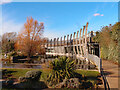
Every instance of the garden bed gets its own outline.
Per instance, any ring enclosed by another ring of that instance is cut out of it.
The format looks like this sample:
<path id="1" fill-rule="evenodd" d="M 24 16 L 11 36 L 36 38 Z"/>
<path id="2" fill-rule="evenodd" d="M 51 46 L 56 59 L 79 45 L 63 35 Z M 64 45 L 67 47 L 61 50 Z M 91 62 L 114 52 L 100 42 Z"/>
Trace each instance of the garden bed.
<path id="1" fill-rule="evenodd" d="M 21 77 L 25 76 L 26 72 L 33 70 L 40 70 L 42 73 L 40 79 L 40 81 L 46 83 L 47 77 L 47 76 L 51 71 L 51 69 L 47 68 L 49 69 L 45 68 L 47 69 L 10 69 L 12 68 L 7 69 L 9 68 L 5 69 L 6 68 L 2 69 L 3 73 L 2 79 L 7 80 L 14 80 L 14 82 L 18 82 L 18 78 Z M 98 74 L 100 73 L 96 71 L 92 71 L 80 70 L 76 70 L 75 72 L 79 74 L 77 75 L 81 75 L 83 77 L 83 81 L 86 83 L 82 84 L 86 87 L 86 86 L 89 87 L 96 85 L 97 85 L 100 80 L 100 78 L 98 78 L 100 74 Z M 49 86 L 47 87 L 52 88 L 54 87 L 49 87 Z"/>

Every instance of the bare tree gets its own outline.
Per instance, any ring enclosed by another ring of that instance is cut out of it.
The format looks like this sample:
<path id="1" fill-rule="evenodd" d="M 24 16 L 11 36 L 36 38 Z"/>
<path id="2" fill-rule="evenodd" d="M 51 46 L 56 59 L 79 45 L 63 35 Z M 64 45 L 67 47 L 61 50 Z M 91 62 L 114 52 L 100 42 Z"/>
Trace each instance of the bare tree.
<path id="1" fill-rule="evenodd" d="M 6 33 L 2 35 L 2 40 L 0 41 L 2 41 L 1 45 L 2 49 L 2 52 L 7 53 L 13 51 L 14 51 L 15 48 L 14 45 L 16 41 L 16 32 L 9 32 L 11 33 Z"/>
<path id="2" fill-rule="evenodd" d="M 44 30 L 44 24 L 41 22 L 42 23 L 38 23 L 38 21 L 33 19 L 32 16 L 31 18 L 27 18 L 27 21 L 24 25 L 24 29 L 19 32 L 17 42 L 15 46 L 17 50 L 21 51 L 25 56 L 26 54 L 29 60 L 30 58 L 30 57 L 37 53 L 42 54 L 44 51 L 44 47 L 42 46 L 44 42 L 45 44 L 45 40 L 42 39 L 42 35 Z"/>

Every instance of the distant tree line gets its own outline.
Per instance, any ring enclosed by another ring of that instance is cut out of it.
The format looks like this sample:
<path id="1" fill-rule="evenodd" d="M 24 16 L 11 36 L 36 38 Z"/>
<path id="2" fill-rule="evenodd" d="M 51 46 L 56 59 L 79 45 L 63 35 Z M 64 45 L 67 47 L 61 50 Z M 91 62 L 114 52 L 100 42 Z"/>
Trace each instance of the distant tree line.
<path id="1" fill-rule="evenodd" d="M 118 43 L 119 45 L 118 41 L 119 43 L 120 28 L 120 22 L 118 22 L 113 25 L 110 24 L 109 26 L 105 26 L 101 28 L 101 30 L 96 32 L 96 37 L 95 35 L 93 39 L 96 43 L 97 41 L 100 45 L 100 54 L 102 59 L 111 60 L 118 63 L 119 53 L 119 47 Z"/>
<path id="2" fill-rule="evenodd" d="M 1 36 L 1 48 L 3 53 L 8 53 L 12 51 L 14 51 L 15 48 L 14 45 L 17 39 L 17 38 L 16 34 L 17 36 L 16 32 L 9 32 L 11 33 L 6 33 Z"/>

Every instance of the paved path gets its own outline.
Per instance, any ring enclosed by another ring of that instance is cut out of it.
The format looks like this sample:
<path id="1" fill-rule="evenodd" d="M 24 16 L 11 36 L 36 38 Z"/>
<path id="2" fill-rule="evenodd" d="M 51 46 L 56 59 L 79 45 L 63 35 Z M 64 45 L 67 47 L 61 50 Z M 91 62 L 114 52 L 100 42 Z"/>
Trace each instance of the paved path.
<path id="1" fill-rule="evenodd" d="M 119 66 L 111 62 L 106 60 L 102 60 L 102 67 L 104 72 L 104 76 L 105 75 L 109 85 L 110 89 L 114 88 L 119 88 L 120 90 L 120 84 L 119 87 L 118 86 L 118 77 L 120 81 L 120 72 L 119 70 L 119 75 L 118 72 L 118 68 L 120 70 L 120 68 L 117 67 Z"/>

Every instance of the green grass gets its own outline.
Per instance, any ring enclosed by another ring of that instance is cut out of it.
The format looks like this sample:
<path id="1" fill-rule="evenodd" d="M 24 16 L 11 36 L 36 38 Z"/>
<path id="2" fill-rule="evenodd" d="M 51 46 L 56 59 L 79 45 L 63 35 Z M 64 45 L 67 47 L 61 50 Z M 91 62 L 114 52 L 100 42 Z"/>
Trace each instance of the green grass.
<path id="1" fill-rule="evenodd" d="M 97 77 L 99 73 L 98 71 L 93 71 L 81 70 L 76 70 L 76 72 L 87 77 Z"/>
<path id="2" fill-rule="evenodd" d="M 97 82 L 98 77 L 97 79 L 97 77 L 100 73 L 97 71 L 93 71 L 81 70 L 76 70 L 77 73 L 81 74 L 81 75 L 86 77 L 87 79 L 87 81 L 90 81 L 94 86 Z"/>
<path id="3" fill-rule="evenodd" d="M 49 69 L 45 69 L 41 70 L 42 72 L 40 80 L 42 81 L 46 81 L 47 77 L 47 75 L 52 71 Z"/>
<path id="4" fill-rule="evenodd" d="M 40 70 L 42 69 L 15 69 L 11 68 L 13 69 L 9 68 L 9 70 L 7 67 L 7 72 L 9 73 L 6 73 L 6 75 L 11 74 L 13 76 L 7 78 L 14 78 L 18 79 L 21 75 L 22 77 L 25 76 L 26 72 L 29 71 L 34 70 L 38 70 L 42 71 L 41 77 L 40 80 L 44 81 L 45 79 L 46 78 L 47 78 L 48 73 L 49 75 L 50 70 L 48 69 Z M 3 70 L 4 70 L 4 69 L 3 68 Z"/>
<path id="5" fill-rule="evenodd" d="M 32 70 L 37 70 L 35 69 L 14 69 L 8 68 L 10 69 L 7 69 L 8 74 L 11 74 L 13 76 L 11 77 L 18 78 L 21 76 L 24 76 L 26 72 Z"/>

